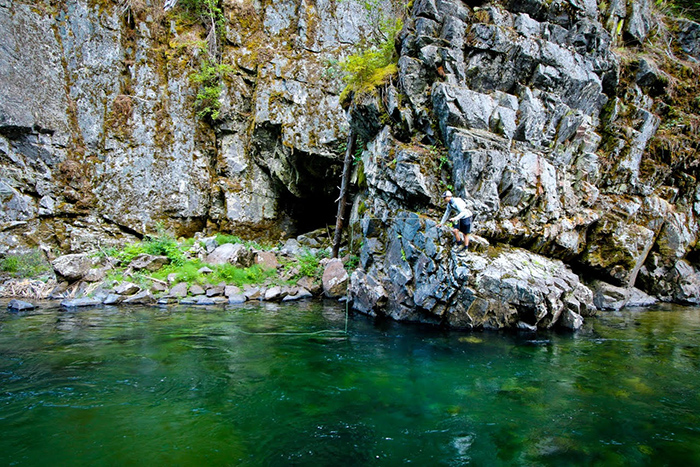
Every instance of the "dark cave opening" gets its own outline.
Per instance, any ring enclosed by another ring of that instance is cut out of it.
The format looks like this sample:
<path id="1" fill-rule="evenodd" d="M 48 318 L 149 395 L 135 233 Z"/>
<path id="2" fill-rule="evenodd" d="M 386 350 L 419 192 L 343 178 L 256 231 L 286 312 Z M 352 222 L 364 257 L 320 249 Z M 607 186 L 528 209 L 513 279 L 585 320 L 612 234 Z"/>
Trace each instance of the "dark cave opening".
<path id="1" fill-rule="evenodd" d="M 316 154 L 294 151 L 292 155 L 297 173 L 297 181 L 294 187 L 296 193 L 292 194 L 287 187 L 280 187 L 279 207 L 281 214 L 289 220 L 290 229 L 289 234 L 295 236 L 330 226 L 334 227 L 336 222 L 337 208 L 337 201 L 341 179 L 342 163 L 336 159 Z"/>
<path id="2" fill-rule="evenodd" d="M 256 126 L 253 138 L 253 156 L 260 161 L 259 165 L 272 179 L 278 209 L 276 222 L 286 237 L 293 237 L 329 226 L 334 227 L 336 222 L 337 209 L 343 162 L 342 155 L 333 150 L 330 143 L 314 146 L 314 151 L 305 151 L 282 142 L 282 126 L 265 122 Z"/>
<path id="3" fill-rule="evenodd" d="M 280 198 L 280 204 L 281 212 L 290 219 L 292 231 L 287 233 L 293 236 L 295 236 L 330 226 L 334 227 L 336 222 L 337 206 L 334 197 L 323 194 L 306 198 L 299 198 L 290 194 Z"/>

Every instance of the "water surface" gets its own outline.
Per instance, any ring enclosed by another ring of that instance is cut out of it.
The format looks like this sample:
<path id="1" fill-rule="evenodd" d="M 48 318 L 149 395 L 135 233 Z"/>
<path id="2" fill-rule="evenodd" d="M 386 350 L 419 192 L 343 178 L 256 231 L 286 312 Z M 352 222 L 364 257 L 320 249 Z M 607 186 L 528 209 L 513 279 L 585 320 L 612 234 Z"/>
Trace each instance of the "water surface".
<path id="1" fill-rule="evenodd" d="M 525 335 L 492 332 L 462 333 L 394 323 L 375 323 L 364 317 L 351 315 L 344 335 L 346 323 L 345 307 L 339 303 L 312 303 L 284 305 L 248 304 L 230 308 L 93 308 L 67 312 L 55 307 L 22 314 L 0 311 L 0 464 L 7 465 L 395 465 L 700 465 L 700 308 L 673 308 L 603 314 L 577 333 Z"/>

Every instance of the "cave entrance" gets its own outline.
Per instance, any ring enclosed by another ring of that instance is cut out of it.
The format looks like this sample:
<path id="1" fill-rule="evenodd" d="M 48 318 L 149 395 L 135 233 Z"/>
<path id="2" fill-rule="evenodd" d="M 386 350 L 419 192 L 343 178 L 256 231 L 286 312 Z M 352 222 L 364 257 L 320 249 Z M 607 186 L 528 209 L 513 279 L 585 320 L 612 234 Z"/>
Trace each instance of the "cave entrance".
<path id="1" fill-rule="evenodd" d="M 296 193 L 294 194 L 286 187 L 280 190 L 279 202 L 280 212 L 283 216 L 288 218 L 290 227 L 289 236 L 295 236 L 329 226 L 334 227 L 336 222 L 337 204 L 342 166 L 342 161 L 316 154 L 312 154 L 295 151 L 294 156 L 297 179 L 294 187 Z"/>

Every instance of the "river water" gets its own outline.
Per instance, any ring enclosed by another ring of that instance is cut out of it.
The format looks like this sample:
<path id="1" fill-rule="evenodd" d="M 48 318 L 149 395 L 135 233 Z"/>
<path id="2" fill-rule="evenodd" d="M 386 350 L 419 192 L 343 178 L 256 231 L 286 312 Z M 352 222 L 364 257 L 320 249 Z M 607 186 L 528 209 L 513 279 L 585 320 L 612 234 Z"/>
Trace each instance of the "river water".
<path id="1" fill-rule="evenodd" d="M 395 465 L 409 463 L 420 465 L 700 465 L 700 308 L 662 308 L 601 314 L 575 333 L 540 333 L 536 336 L 494 332 L 462 333 L 395 323 L 379 323 L 351 313 L 347 325 L 344 305 L 325 301 L 297 304 L 247 304 L 230 308 L 93 308 L 66 312 L 54 306 L 23 314 L 0 311 L 0 465 Z"/>

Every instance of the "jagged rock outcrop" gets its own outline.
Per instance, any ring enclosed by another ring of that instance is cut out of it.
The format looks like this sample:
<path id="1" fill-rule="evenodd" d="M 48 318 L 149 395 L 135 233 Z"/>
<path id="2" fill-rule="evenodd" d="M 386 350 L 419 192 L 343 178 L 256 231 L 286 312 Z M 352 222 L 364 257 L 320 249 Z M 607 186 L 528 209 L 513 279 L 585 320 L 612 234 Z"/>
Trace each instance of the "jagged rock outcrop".
<path id="1" fill-rule="evenodd" d="M 354 215 L 363 232 L 362 269 L 352 276 L 351 297 L 357 310 L 372 314 L 384 314 L 400 320 L 414 320 L 469 327 L 577 327 L 594 308 L 615 309 L 630 303 L 654 302 L 635 286 L 664 299 L 694 304 L 700 296 L 698 267 L 683 258 L 693 256 L 698 234 L 695 178 L 684 178 L 682 196 L 673 178 L 649 177 L 649 146 L 661 124 L 655 98 L 666 93 L 669 77 L 649 55 L 626 65 L 611 50 L 619 41 L 645 42 L 654 20 L 649 2 L 631 2 L 628 10 L 615 3 L 602 13 L 595 3 L 545 2 L 509 2 L 472 7 L 449 0 L 425 0 L 415 3 L 411 20 L 402 33 L 396 93 L 405 95 L 403 107 L 387 107 L 391 125 L 376 131 L 362 159 L 366 186 L 356 201 Z M 461 258 L 440 247 L 435 233 L 428 235 L 430 221 L 416 219 L 431 240 L 418 249 L 423 260 L 414 259 L 415 245 L 406 242 L 404 221 L 389 214 L 399 209 L 416 210 L 422 204 L 406 202 L 408 192 L 426 193 L 437 204 L 438 188 L 446 179 L 431 167 L 452 164 L 448 179 L 457 194 L 471 200 L 477 212 L 476 230 L 493 244 L 485 254 L 470 253 Z M 398 157 L 387 159 L 386 154 L 436 152 L 430 148 L 443 144 L 441 159 L 427 157 L 418 174 L 397 179 Z M 531 264 L 550 264 L 552 259 L 565 261 L 580 272 L 610 283 L 597 282 L 594 293 L 562 264 L 532 269 Z M 510 249 L 499 244 L 521 246 L 531 251 L 515 261 Z M 691 53 L 687 26 L 678 40 L 682 50 Z M 559 291 L 553 294 L 537 277 L 555 281 Z M 509 264 L 510 271 L 495 274 L 490 271 L 498 264 Z M 408 141 L 403 130 L 410 123 L 418 132 Z M 362 118 L 362 111 L 356 110 L 352 118 Z M 430 114 L 435 116 L 437 135 Z"/>
<path id="2" fill-rule="evenodd" d="M 414 321 L 467 329 L 512 327 L 537 328 L 549 328 L 555 325 L 576 329 L 582 325 L 582 317 L 596 313 L 592 293 L 561 261 L 550 260 L 522 249 L 502 247 L 492 248 L 485 254 L 451 252 L 449 236 L 441 234 L 434 221 L 408 212 L 400 212 L 398 216 L 386 216 L 384 220 L 365 216 L 363 220 L 363 232 L 367 238 L 361 250 L 362 269 L 352 275 L 350 290 L 354 308 L 366 314 L 385 316 L 404 321 Z"/>

